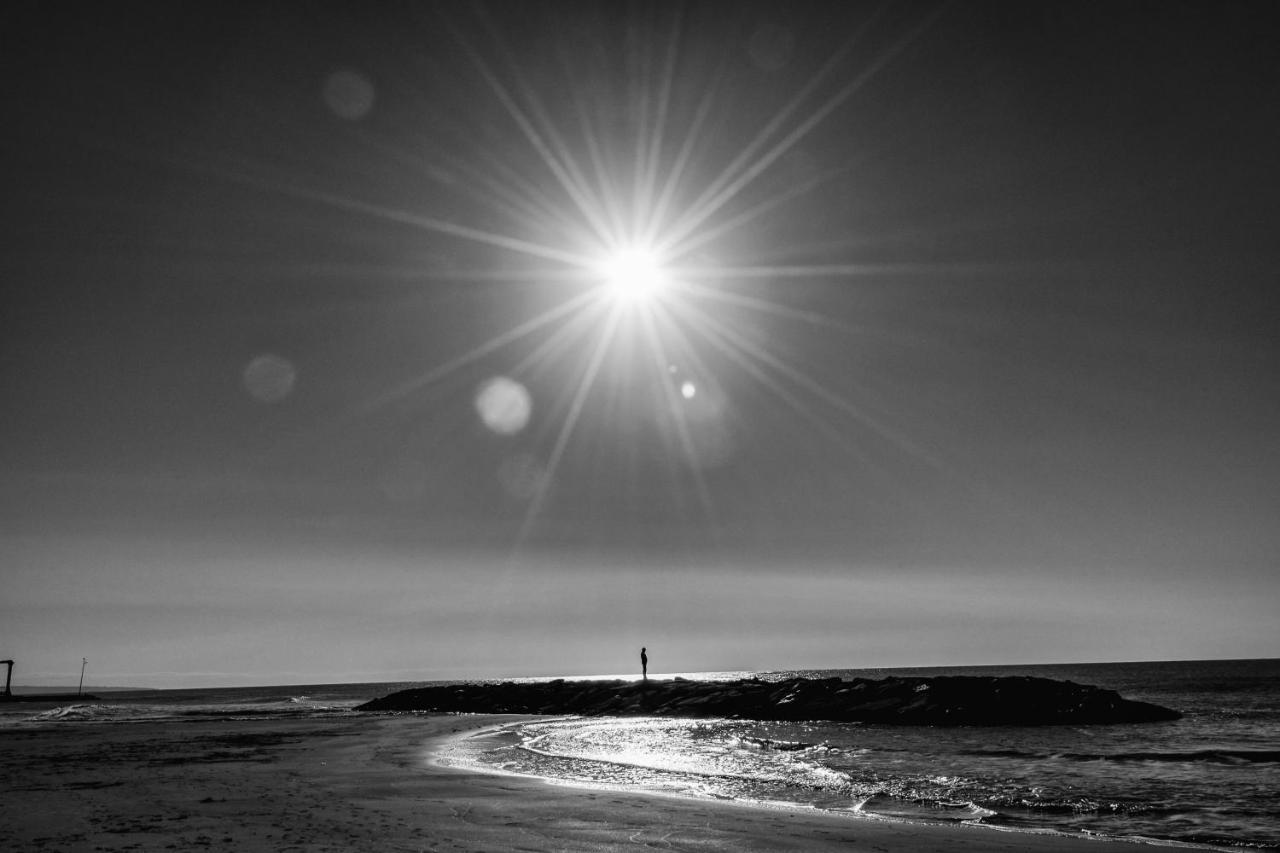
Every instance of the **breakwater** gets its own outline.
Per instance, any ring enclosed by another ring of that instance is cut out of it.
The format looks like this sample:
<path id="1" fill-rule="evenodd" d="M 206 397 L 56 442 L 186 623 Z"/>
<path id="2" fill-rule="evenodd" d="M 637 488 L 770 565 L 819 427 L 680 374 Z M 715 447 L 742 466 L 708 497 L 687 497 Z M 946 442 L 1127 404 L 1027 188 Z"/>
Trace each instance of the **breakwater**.
<path id="1" fill-rule="evenodd" d="M 678 678 L 667 681 L 572 681 L 559 679 L 541 683 L 482 683 L 439 685 L 400 691 L 356 707 L 359 711 L 408 711 L 601 716 L 716 717 L 770 721 L 816 720 L 906 725 L 1067 725 L 1152 722 L 1179 719 L 1179 712 L 1154 704 L 1124 699 L 1116 691 L 1065 681 L 1033 677 L 940 676 L 936 677 L 893 677 L 881 679 L 795 678 L 779 681 L 749 679 L 727 682 L 692 681 Z"/>

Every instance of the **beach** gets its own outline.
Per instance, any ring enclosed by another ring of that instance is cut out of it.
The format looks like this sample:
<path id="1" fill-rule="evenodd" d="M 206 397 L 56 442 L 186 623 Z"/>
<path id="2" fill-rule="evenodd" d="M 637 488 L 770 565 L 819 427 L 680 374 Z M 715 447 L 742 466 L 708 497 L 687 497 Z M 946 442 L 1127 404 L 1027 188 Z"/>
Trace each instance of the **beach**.
<path id="1" fill-rule="evenodd" d="M 502 716 L 407 715 L 403 716 L 141 722 L 125 724 L 46 725 L 0 731 L 6 772 L 0 814 L 8 849 L 27 851 L 153 851 L 204 849 L 240 851 L 600 851 L 644 848 L 693 851 L 1026 851 L 1092 853 L 1133 852 L 1133 843 L 999 831 L 980 827 L 889 822 L 792 808 L 771 808 L 726 802 L 553 785 L 540 780 L 439 766 L 429 756 L 448 738 L 520 718 Z"/>

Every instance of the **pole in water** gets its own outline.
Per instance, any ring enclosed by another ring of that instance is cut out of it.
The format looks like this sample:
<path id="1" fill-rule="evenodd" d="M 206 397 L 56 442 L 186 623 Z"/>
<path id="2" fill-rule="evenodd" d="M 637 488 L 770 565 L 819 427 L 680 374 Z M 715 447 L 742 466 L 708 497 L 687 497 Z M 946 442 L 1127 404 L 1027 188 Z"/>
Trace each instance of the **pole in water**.
<path id="1" fill-rule="evenodd" d="M 77 696 L 82 695 L 83 684 L 85 668 L 87 665 L 87 658 L 82 658 L 82 669 L 81 673 Z"/>

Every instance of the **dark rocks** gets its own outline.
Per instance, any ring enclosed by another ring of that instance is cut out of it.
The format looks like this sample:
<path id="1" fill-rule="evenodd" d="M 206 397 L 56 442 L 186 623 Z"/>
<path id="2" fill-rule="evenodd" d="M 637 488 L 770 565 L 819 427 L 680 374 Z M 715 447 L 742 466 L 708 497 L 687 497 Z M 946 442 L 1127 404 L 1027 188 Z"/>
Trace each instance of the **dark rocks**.
<path id="1" fill-rule="evenodd" d="M 1180 713 L 1157 705 L 1123 699 L 1115 691 L 1049 679 L 1026 677 L 943 676 L 852 680 L 795 678 L 773 683 L 754 679 L 729 682 L 667 681 L 555 681 L 543 683 L 490 683 L 432 686 L 402 691 L 363 704 L 356 710 L 619 716 L 719 717 L 777 721 L 821 720 L 908 725 L 1034 725 L 1154 722 L 1179 719 Z"/>

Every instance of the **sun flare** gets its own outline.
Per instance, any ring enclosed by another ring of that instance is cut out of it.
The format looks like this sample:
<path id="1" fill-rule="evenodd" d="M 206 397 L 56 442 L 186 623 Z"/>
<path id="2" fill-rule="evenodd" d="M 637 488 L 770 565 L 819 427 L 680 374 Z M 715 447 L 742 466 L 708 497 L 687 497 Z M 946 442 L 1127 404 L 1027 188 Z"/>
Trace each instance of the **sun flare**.
<path id="1" fill-rule="evenodd" d="M 598 266 L 603 285 L 617 301 L 625 303 L 638 303 L 650 300 L 669 285 L 669 277 L 659 257 L 652 251 L 641 248 L 626 248 L 614 252 L 602 259 Z"/>

